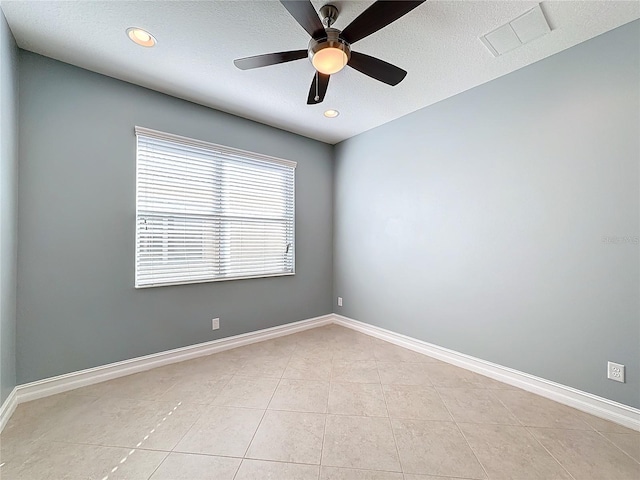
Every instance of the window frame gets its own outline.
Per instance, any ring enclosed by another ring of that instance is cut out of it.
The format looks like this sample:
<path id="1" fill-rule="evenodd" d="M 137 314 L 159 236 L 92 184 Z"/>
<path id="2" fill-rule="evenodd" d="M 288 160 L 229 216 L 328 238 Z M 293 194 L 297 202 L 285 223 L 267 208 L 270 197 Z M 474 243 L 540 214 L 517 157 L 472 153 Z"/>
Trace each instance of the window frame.
<path id="1" fill-rule="evenodd" d="M 213 143 L 143 127 L 135 126 L 136 152 L 135 196 L 134 261 L 134 289 L 143 289 L 170 286 L 196 284 L 251 279 L 294 276 L 296 272 L 296 195 L 296 172 L 297 162 L 289 160 Z M 159 139 L 168 142 L 173 142 L 185 146 L 190 146 L 215 152 L 225 155 L 234 155 L 248 160 L 279 165 L 292 168 L 293 177 L 291 199 L 292 218 L 291 227 L 292 248 L 291 263 L 291 271 L 263 274 L 227 277 L 216 277 L 194 280 L 185 280 L 152 284 L 138 284 L 138 273 L 140 248 L 138 235 L 139 209 L 139 182 L 140 174 L 139 149 L 138 142 L 140 136 Z"/>

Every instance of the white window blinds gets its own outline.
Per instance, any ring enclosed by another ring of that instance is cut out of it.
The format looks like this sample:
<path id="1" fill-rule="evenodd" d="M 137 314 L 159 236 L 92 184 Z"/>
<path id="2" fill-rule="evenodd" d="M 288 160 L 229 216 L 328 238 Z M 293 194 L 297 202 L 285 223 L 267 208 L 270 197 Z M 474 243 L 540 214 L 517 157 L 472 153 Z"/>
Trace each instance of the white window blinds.
<path id="1" fill-rule="evenodd" d="M 136 261 L 135 287 L 144 287 L 293 274 L 295 259 L 294 236 L 294 176 L 296 163 L 142 128 L 136 126 L 137 146 Z"/>

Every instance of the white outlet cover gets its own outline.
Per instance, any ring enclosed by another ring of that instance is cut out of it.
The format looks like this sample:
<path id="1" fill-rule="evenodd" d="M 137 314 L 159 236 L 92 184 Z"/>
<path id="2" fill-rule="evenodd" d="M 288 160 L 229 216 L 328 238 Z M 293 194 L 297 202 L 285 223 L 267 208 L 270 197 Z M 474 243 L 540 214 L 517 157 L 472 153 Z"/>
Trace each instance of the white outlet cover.
<path id="1" fill-rule="evenodd" d="M 212 319 L 212 330 L 216 330 L 220 328 L 219 324 L 220 320 L 219 318 L 216 318 Z"/>
<path id="2" fill-rule="evenodd" d="M 342 297 L 337 297 L 337 305 L 341 307 L 343 306 L 343 301 Z"/>
<path id="3" fill-rule="evenodd" d="M 625 383 L 625 365 L 619 364 L 612 362 L 608 362 L 608 371 L 607 378 L 618 382 Z"/>

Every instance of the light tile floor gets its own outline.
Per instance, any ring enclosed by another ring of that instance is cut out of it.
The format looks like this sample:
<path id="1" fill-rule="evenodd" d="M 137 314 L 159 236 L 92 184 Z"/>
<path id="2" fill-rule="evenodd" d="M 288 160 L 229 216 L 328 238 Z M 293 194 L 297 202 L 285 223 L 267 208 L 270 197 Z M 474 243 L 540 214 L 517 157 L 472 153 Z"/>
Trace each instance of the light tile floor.
<path id="1" fill-rule="evenodd" d="M 392 480 L 499 479 L 640 480 L 640 434 L 625 428 L 459 368 L 338 326 L 332 325 L 117 379 L 20 405 L 0 437 L 0 475 L 1 479 L 182 480 Z"/>

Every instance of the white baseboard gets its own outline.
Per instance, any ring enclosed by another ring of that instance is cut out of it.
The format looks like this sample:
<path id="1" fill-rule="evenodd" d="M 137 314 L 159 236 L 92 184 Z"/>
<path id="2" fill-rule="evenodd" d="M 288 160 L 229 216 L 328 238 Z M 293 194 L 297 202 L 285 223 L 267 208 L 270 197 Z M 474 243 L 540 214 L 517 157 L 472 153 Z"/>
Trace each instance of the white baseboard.
<path id="1" fill-rule="evenodd" d="M 486 376 L 510 385 L 520 388 L 582 411 L 638 431 L 640 431 L 640 410 L 635 408 L 535 376 L 435 345 L 349 318 L 334 313 L 334 323 L 423 354 Z"/>
<path id="2" fill-rule="evenodd" d="M 217 353 L 222 351 L 295 333 L 329 324 L 333 322 L 333 316 L 331 314 L 265 329 L 193 345 L 135 358 L 45 379 L 17 386 L 0 408 L 0 433 L 18 404 L 120 377 L 183 361 Z"/>
<path id="3" fill-rule="evenodd" d="M 7 398 L 0 407 L 0 434 L 14 412 L 18 404 L 17 395 L 17 388 L 13 388 L 13 389 Z"/>
<path id="4" fill-rule="evenodd" d="M 250 344 L 267 340 L 334 323 L 475 372 L 528 391 L 635 430 L 640 431 L 640 410 L 588 393 L 506 367 L 419 340 L 336 314 L 330 314 L 306 320 L 158 353 L 41 380 L 17 386 L 0 407 L 0 433 L 5 426 L 18 404 L 120 377 Z"/>

